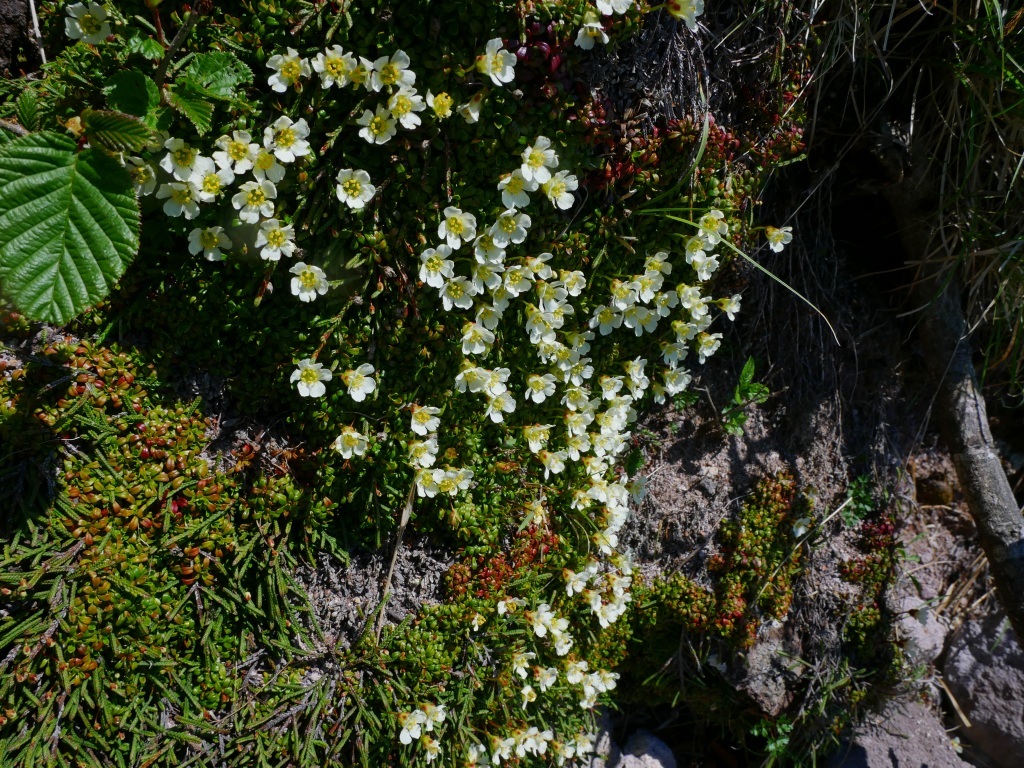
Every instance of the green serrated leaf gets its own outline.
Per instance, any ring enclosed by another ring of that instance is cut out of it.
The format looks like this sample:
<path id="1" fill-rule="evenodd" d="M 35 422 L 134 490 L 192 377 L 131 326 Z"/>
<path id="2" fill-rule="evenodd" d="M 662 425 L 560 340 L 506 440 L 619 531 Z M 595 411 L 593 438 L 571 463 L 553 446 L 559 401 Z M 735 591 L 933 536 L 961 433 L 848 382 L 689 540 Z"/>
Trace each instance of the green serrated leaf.
<path id="1" fill-rule="evenodd" d="M 215 52 L 196 55 L 187 66 L 186 75 L 190 80 L 206 92 L 209 97 L 221 99 L 230 99 L 235 97 L 234 89 L 239 84 L 251 82 L 253 78 L 251 70 L 233 54 L 226 52 Z"/>
<path id="2" fill-rule="evenodd" d="M 91 144 L 113 152 L 137 152 L 148 144 L 152 136 L 152 131 L 139 119 L 120 112 L 86 109 L 82 114 L 83 128 Z"/>
<path id="3" fill-rule="evenodd" d="M 138 70 L 125 70 L 108 79 L 104 87 L 108 105 L 115 110 L 141 118 L 145 118 L 150 111 L 159 105 L 160 100 L 158 87 L 152 79 Z"/>
<path id="4" fill-rule="evenodd" d="M 16 112 L 16 116 L 21 125 L 30 131 L 36 131 L 39 127 L 39 120 L 38 99 L 35 91 L 31 88 L 27 88 L 22 91 L 15 104 Z"/>
<path id="5" fill-rule="evenodd" d="M 50 131 L 18 138 L 0 148 L 0 286 L 18 309 L 30 318 L 63 324 L 108 294 L 138 250 L 140 215 L 129 173 L 107 154 L 89 149 L 78 153 L 76 140 Z"/>
<path id="6" fill-rule="evenodd" d="M 188 79 L 184 78 L 175 83 L 168 93 L 168 100 L 171 106 L 191 121 L 200 135 L 207 133 L 212 124 L 213 107 L 205 91 L 199 86 Z"/>
<path id="7" fill-rule="evenodd" d="M 163 58 L 165 51 L 164 47 L 154 38 L 131 37 L 127 42 L 126 47 L 129 53 L 136 53 L 151 61 L 157 61 Z"/>
<path id="8" fill-rule="evenodd" d="M 15 137 L 14 134 L 5 129 L 1 124 L 0 127 L 0 148 L 14 140 Z"/>

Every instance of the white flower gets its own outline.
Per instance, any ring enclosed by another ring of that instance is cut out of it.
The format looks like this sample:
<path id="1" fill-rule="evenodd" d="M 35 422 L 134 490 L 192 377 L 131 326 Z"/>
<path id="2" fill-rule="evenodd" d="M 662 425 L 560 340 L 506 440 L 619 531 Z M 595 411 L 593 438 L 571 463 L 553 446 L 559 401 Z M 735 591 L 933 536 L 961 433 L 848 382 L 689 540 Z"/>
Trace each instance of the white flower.
<path id="1" fill-rule="evenodd" d="M 385 87 L 390 88 L 412 87 L 415 83 L 416 73 L 409 69 L 410 59 L 404 51 L 398 50 L 390 57 L 384 56 L 375 60 L 370 71 L 370 88 L 377 93 Z"/>
<path id="2" fill-rule="evenodd" d="M 438 477 L 435 477 L 435 471 L 424 467 L 417 470 L 415 477 L 415 482 L 418 496 L 432 498 L 436 496 L 438 491 Z M 443 470 L 440 476 L 443 477 Z"/>
<path id="3" fill-rule="evenodd" d="M 128 157 L 127 161 L 131 164 L 126 166 L 136 192 L 141 196 L 147 196 L 155 192 L 157 179 L 155 170 L 151 164 L 138 157 Z"/>
<path id="4" fill-rule="evenodd" d="M 368 394 L 372 393 L 376 388 L 376 383 L 372 376 L 374 372 L 374 367 L 368 363 L 364 363 L 353 370 L 348 370 L 340 376 L 347 387 L 349 396 L 356 402 L 362 402 Z"/>
<path id="5" fill-rule="evenodd" d="M 332 446 L 344 459 L 349 459 L 355 456 L 361 456 L 365 454 L 368 446 L 367 438 L 362 434 L 350 426 L 344 426 L 341 433 L 333 442 Z"/>
<path id="6" fill-rule="evenodd" d="M 497 87 L 512 82 L 515 77 L 514 67 L 517 61 L 515 55 L 503 49 L 503 43 L 501 38 L 495 38 L 488 41 L 485 47 L 485 53 L 477 57 L 476 66 L 481 73 L 487 75 Z"/>
<path id="7" fill-rule="evenodd" d="M 585 23 L 578 32 L 575 42 L 575 46 L 585 50 L 589 50 L 593 49 L 596 41 L 606 45 L 610 40 L 600 21 Z"/>
<path id="8" fill-rule="evenodd" d="M 422 98 L 414 89 L 407 87 L 402 87 L 396 93 L 392 95 L 387 104 L 392 116 L 400 122 L 403 127 L 410 130 L 415 128 L 421 124 L 421 118 L 415 113 L 423 111 L 426 107 Z"/>
<path id="9" fill-rule="evenodd" d="M 300 396 L 309 397 L 320 397 L 325 393 L 326 388 L 323 382 L 332 380 L 332 372 L 323 368 L 323 365 L 308 358 L 299 361 L 297 369 L 291 374 L 290 381 L 297 384 L 297 388 Z"/>
<path id="10" fill-rule="evenodd" d="M 536 191 L 539 184 L 534 180 L 526 181 L 521 169 L 517 169 L 510 174 L 505 175 L 498 183 L 498 188 L 502 195 L 502 201 L 507 209 L 527 207 L 531 198 L 525 193 Z"/>
<path id="11" fill-rule="evenodd" d="M 485 355 L 489 352 L 492 344 L 494 343 L 495 337 L 494 333 L 478 323 L 472 322 L 467 322 L 463 327 L 464 329 L 462 339 L 462 350 L 464 355 L 474 354 Z"/>
<path id="12" fill-rule="evenodd" d="M 438 237 L 447 240 L 447 245 L 453 250 L 459 249 L 464 241 L 471 241 L 476 235 L 476 219 L 473 214 L 464 212 L 457 207 L 449 206 L 444 209 L 444 218 L 438 228 Z"/>
<path id="13" fill-rule="evenodd" d="M 481 285 L 492 291 L 498 288 L 502 285 L 502 275 L 504 268 L 501 264 L 484 263 L 475 263 L 472 268 L 473 283 Z"/>
<path id="14" fill-rule="evenodd" d="M 356 88 L 363 86 L 367 91 L 371 90 L 370 77 L 370 73 L 373 68 L 373 62 L 364 57 L 359 56 L 357 61 L 349 73 L 349 80 L 351 85 Z"/>
<path id="15" fill-rule="evenodd" d="M 740 311 L 740 303 L 742 298 L 740 294 L 735 294 L 729 298 L 719 299 L 718 304 L 720 308 L 726 315 L 730 321 L 735 321 L 735 314 Z"/>
<path id="16" fill-rule="evenodd" d="M 446 717 L 446 711 L 443 704 L 435 705 L 429 702 L 424 704 L 420 707 L 425 716 L 424 729 L 429 732 L 433 730 L 435 724 L 443 723 Z"/>
<path id="17" fill-rule="evenodd" d="M 721 345 L 722 333 L 710 334 L 702 332 L 697 335 L 698 351 L 698 358 L 700 363 L 704 364 L 708 358 L 718 350 Z"/>
<path id="18" fill-rule="evenodd" d="M 205 228 L 194 228 L 189 235 L 189 252 L 195 255 L 202 251 L 205 258 L 211 261 L 223 260 L 224 256 L 221 249 L 231 248 L 232 243 L 225 233 L 223 227 L 216 226 Z"/>
<path id="19" fill-rule="evenodd" d="M 728 226 L 724 221 L 724 215 L 722 211 L 716 209 L 712 209 L 708 212 L 699 218 L 698 223 L 699 235 L 706 240 L 708 244 L 712 246 L 721 242 L 722 236 L 728 233 Z M 689 245 L 687 249 L 689 253 Z"/>
<path id="20" fill-rule="evenodd" d="M 537 656 L 531 652 L 515 652 L 512 657 L 512 665 L 513 671 L 523 679 L 527 679 L 527 670 L 530 661 Z M 499 613 L 503 613 L 502 612 L 499 606 Z"/>
<path id="21" fill-rule="evenodd" d="M 769 246 L 772 251 L 777 253 L 782 251 L 785 245 L 791 242 L 793 238 L 792 233 L 792 227 L 788 227 L 776 228 L 771 226 L 767 226 L 765 231 Z"/>
<path id="22" fill-rule="evenodd" d="M 554 150 L 550 149 L 551 143 L 549 139 L 543 136 L 539 136 L 533 146 L 527 148 L 522 154 L 523 162 L 520 169 L 524 179 L 529 182 L 545 183 L 552 177 L 549 169 L 558 167 L 558 159 Z"/>
<path id="23" fill-rule="evenodd" d="M 589 323 L 589 328 L 597 328 L 602 335 L 608 335 L 616 328 L 620 327 L 624 318 L 616 309 L 603 305 L 596 307 Z"/>
<path id="24" fill-rule="evenodd" d="M 320 75 L 322 87 L 329 88 L 335 85 L 344 86 L 350 82 L 350 74 L 357 64 L 356 60 L 351 54 L 344 52 L 341 46 L 334 45 L 323 53 L 319 53 L 313 60 L 312 67 Z"/>
<path id="25" fill-rule="evenodd" d="M 530 374 L 527 378 L 526 398 L 538 404 L 542 403 L 549 397 L 554 396 L 556 380 L 553 374 Z"/>
<path id="26" fill-rule="evenodd" d="M 195 163 L 191 180 L 197 186 L 200 202 L 213 202 L 222 194 L 226 187 L 234 182 L 235 176 L 230 168 L 217 168 L 212 158 L 205 157 L 198 157 Z"/>
<path id="27" fill-rule="evenodd" d="M 390 140 L 396 133 L 396 121 L 387 109 L 378 105 L 374 114 L 365 109 L 362 116 L 357 121 L 358 125 L 365 126 L 359 131 L 359 135 L 372 144 L 383 144 Z"/>
<path id="28" fill-rule="evenodd" d="M 565 461 L 568 457 L 565 451 L 557 451 L 551 452 L 542 450 L 537 454 L 545 469 L 544 476 L 546 480 L 550 474 L 558 474 L 564 470 L 565 466 Z"/>
<path id="29" fill-rule="evenodd" d="M 477 290 L 467 278 L 461 276 L 457 276 L 445 281 L 440 290 L 440 294 L 445 311 L 450 311 L 455 307 L 462 309 L 471 309 L 473 305 L 473 296 L 477 294 Z"/>
<path id="30" fill-rule="evenodd" d="M 574 271 L 561 270 L 559 276 L 563 286 L 570 297 L 578 297 L 586 287 L 586 279 L 584 273 L 578 270 Z M 590 334 L 591 339 L 594 334 Z"/>
<path id="31" fill-rule="evenodd" d="M 467 123 L 474 124 L 478 122 L 482 106 L 487 93 L 486 88 L 473 96 L 470 101 L 459 106 L 457 110 Z"/>
<path id="32" fill-rule="evenodd" d="M 528 443 L 531 452 L 536 453 L 543 449 L 546 445 L 550 438 L 551 429 L 553 428 L 553 424 L 535 425 L 528 425 L 523 427 L 523 434 Z"/>
<path id="33" fill-rule="evenodd" d="M 442 288 L 445 282 L 445 278 L 452 278 L 454 262 L 447 258 L 453 250 L 448 246 L 443 244 L 436 248 L 427 248 L 420 255 L 421 264 L 419 272 L 419 279 L 429 286 L 436 288 Z"/>
<path id="34" fill-rule="evenodd" d="M 530 289 L 532 283 L 533 273 L 528 267 L 521 265 L 517 265 L 510 268 L 505 272 L 504 285 L 505 290 L 513 297 L 517 296 Z"/>
<path id="35" fill-rule="evenodd" d="M 325 272 L 319 267 L 312 265 L 308 265 L 300 261 L 293 265 L 289 272 L 296 276 L 291 279 L 291 292 L 304 302 L 311 302 L 319 295 L 325 294 L 329 288 Z"/>
<path id="36" fill-rule="evenodd" d="M 537 679 L 539 688 L 543 692 L 545 691 L 556 683 L 558 678 L 558 670 L 552 667 L 539 670 L 537 674 Z"/>
<path id="37" fill-rule="evenodd" d="M 436 431 L 440 424 L 440 420 L 438 416 L 440 409 L 436 407 L 428 406 L 421 406 L 414 404 L 411 407 L 411 430 L 416 434 L 423 436 Z"/>
<path id="38" fill-rule="evenodd" d="M 338 173 L 336 179 L 338 183 L 336 187 L 336 193 L 339 200 L 347 205 L 352 209 L 361 209 L 371 200 L 377 190 L 370 180 L 369 174 L 364 170 L 342 169 Z"/>
<path id="39" fill-rule="evenodd" d="M 274 200 L 277 196 L 276 186 L 269 181 L 251 181 L 243 183 L 236 194 L 232 198 L 232 203 L 235 209 L 239 211 L 239 219 L 243 222 L 251 224 L 257 223 L 261 217 L 270 218 L 274 212 Z"/>
<path id="40" fill-rule="evenodd" d="M 295 249 L 293 225 L 283 225 L 276 219 L 269 219 L 262 222 L 255 242 L 256 248 L 261 248 L 260 256 L 265 260 L 278 262 L 282 256 L 291 257 Z M 309 302 L 313 297 L 301 299 Z"/>
<path id="41" fill-rule="evenodd" d="M 198 200 L 199 196 L 198 188 L 190 181 L 184 182 L 174 182 L 162 184 L 156 194 L 157 199 L 167 199 L 162 208 L 165 214 L 172 217 L 182 216 L 189 221 L 199 214 Z"/>
<path id="42" fill-rule="evenodd" d="M 684 20 L 685 24 L 691 32 L 695 32 L 697 28 L 696 18 L 703 14 L 704 8 L 704 0 L 668 0 L 666 6 L 669 13 L 675 18 Z"/>
<path id="43" fill-rule="evenodd" d="M 215 145 L 222 151 L 214 152 L 212 156 L 218 167 L 231 169 L 237 176 L 253 169 L 259 149 L 259 145 L 253 142 L 250 133 L 243 131 L 233 131 L 231 136 L 223 135 L 216 140 Z"/>
<path id="44" fill-rule="evenodd" d="M 599 12 L 604 15 L 621 14 L 626 13 L 633 3 L 633 0 L 595 0 L 595 4 Z"/>
<path id="45" fill-rule="evenodd" d="M 82 3 L 76 3 L 66 8 L 69 18 L 65 18 L 65 30 L 68 37 L 75 40 L 79 39 L 88 44 L 98 45 L 111 35 L 111 26 L 107 20 L 107 13 L 103 6 L 94 2 L 89 2 L 88 7 Z"/>
<path id="46" fill-rule="evenodd" d="M 177 181 L 188 181 L 192 177 L 199 151 L 189 145 L 181 139 L 175 138 L 168 138 L 164 144 L 164 148 L 168 150 L 168 154 L 163 157 L 160 162 L 160 167 L 174 176 Z"/>
<path id="47" fill-rule="evenodd" d="M 566 679 L 570 684 L 577 685 L 581 684 L 589 671 L 588 663 L 583 659 L 578 661 L 566 662 Z"/>
<path id="48" fill-rule="evenodd" d="M 285 176 L 285 168 L 277 160 L 276 156 L 270 151 L 266 149 L 259 149 L 253 162 L 253 174 L 258 181 L 269 181 L 276 184 L 280 182 Z"/>
<path id="49" fill-rule="evenodd" d="M 509 208 L 501 214 L 488 231 L 495 245 L 500 248 L 505 248 L 510 244 L 519 244 L 526 238 L 527 230 L 531 224 L 531 219 L 527 214 L 518 212 L 513 208 Z"/>
<path id="50" fill-rule="evenodd" d="M 289 47 L 286 54 L 278 54 L 271 57 L 267 62 L 267 66 L 275 71 L 267 80 L 273 91 L 282 93 L 295 86 L 299 83 L 300 78 L 309 77 L 311 72 L 308 60 L 300 57 L 295 49 Z"/>
<path id="51" fill-rule="evenodd" d="M 546 182 L 542 183 L 541 189 L 556 208 L 567 211 L 574 203 L 574 196 L 570 193 L 578 188 L 578 178 L 564 170 L 558 172 Z"/>
<path id="52" fill-rule="evenodd" d="M 531 685 L 527 684 L 522 687 L 521 694 L 523 700 L 522 707 L 524 710 L 528 704 L 537 700 L 537 694 Z"/>
<path id="53" fill-rule="evenodd" d="M 426 716 L 421 710 L 417 709 L 411 712 L 405 713 L 398 713 L 397 718 L 401 728 L 399 739 L 402 744 L 410 744 L 413 740 L 421 738 L 421 726 L 426 722 Z"/>
<path id="54" fill-rule="evenodd" d="M 503 262 L 505 257 L 505 253 L 504 249 L 496 245 L 489 234 L 485 233 L 476 237 L 473 244 L 475 259 L 480 263 L 499 264 Z"/>
<path id="55" fill-rule="evenodd" d="M 504 414 L 514 412 L 515 408 L 515 401 L 507 391 L 499 394 L 491 398 L 485 411 L 485 415 L 489 416 L 493 423 L 501 423 L 504 419 Z"/>
<path id="56" fill-rule="evenodd" d="M 423 746 L 427 763 L 431 762 L 439 756 L 440 750 L 439 741 L 429 736 L 424 736 L 421 741 L 422 746 Z"/>
<path id="57" fill-rule="evenodd" d="M 454 100 L 447 92 L 442 92 L 435 95 L 428 90 L 426 100 L 427 104 L 439 119 L 445 119 L 451 116 L 454 105 Z"/>
<path id="58" fill-rule="evenodd" d="M 413 441 L 409 443 L 408 449 L 410 461 L 414 466 L 426 468 L 432 467 L 436 460 L 438 448 L 436 437 L 432 436 L 423 441 Z"/>
<path id="59" fill-rule="evenodd" d="M 714 272 L 718 268 L 719 264 L 716 254 L 701 254 L 692 258 L 691 264 L 696 272 L 698 280 L 703 282 L 709 280 Z"/>
<path id="60" fill-rule="evenodd" d="M 309 143 L 305 140 L 309 133 L 309 128 L 304 118 L 293 122 L 288 116 L 281 116 L 270 126 L 265 129 L 263 138 L 265 148 L 272 151 L 278 160 L 282 163 L 293 163 L 297 157 L 309 154 L 310 150 Z"/>

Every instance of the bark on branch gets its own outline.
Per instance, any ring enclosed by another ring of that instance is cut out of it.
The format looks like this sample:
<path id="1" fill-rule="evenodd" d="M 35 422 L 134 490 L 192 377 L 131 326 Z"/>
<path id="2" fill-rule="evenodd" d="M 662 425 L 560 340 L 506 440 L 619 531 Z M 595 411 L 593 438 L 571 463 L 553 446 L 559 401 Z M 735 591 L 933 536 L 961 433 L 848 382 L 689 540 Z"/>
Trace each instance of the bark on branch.
<path id="1" fill-rule="evenodd" d="M 924 306 L 919 331 L 930 375 L 937 388 L 937 414 L 944 440 L 953 459 L 959 480 L 980 535 L 982 547 L 989 561 L 999 599 L 1019 637 L 1024 639 L 1024 520 L 995 449 L 984 401 L 973 365 L 968 331 L 961 307 L 959 286 L 955 275 L 943 275 L 936 266 L 928 264 L 929 242 L 936 223 L 937 205 L 927 203 L 937 197 L 926 193 L 931 187 L 913 178 L 888 194 L 899 221 L 903 222 L 902 240 L 911 260 L 924 264 L 925 272 L 911 290 L 916 306 Z"/>

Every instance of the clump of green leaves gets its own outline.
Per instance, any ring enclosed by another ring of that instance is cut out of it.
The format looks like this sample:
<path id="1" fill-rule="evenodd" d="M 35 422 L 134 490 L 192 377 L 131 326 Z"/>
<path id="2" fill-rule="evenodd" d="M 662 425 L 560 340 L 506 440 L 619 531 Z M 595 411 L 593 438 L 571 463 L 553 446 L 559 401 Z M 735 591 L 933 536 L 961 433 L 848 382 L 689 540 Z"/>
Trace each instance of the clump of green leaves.
<path id="1" fill-rule="evenodd" d="M 755 369 L 755 362 L 752 357 L 747 359 L 740 374 L 739 380 L 733 394 L 732 403 L 723 408 L 721 420 L 723 428 L 728 434 L 739 436 L 743 435 L 743 428 L 749 416 L 747 409 L 752 405 L 760 404 L 766 400 L 770 393 L 767 386 L 759 382 L 754 381 Z"/>

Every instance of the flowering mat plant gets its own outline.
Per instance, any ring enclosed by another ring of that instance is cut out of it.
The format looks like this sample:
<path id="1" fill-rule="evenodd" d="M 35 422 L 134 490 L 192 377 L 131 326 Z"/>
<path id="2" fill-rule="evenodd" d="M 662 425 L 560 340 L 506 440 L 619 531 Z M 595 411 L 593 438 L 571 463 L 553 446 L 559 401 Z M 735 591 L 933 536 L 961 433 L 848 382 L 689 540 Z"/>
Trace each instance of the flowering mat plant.
<path id="1" fill-rule="evenodd" d="M 279 765 L 564 763 L 588 759 L 595 739 L 594 707 L 611 701 L 647 589 L 618 538 L 646 489 L 633 426 L 643 408 L 687 403 L 693 375 L 712 360 L 742 304 L 736 259 L 757 247 L 780 251 L 794 237 L 789 227 L 754 226 L 754 202 L 772 165 L 801 152 L 798 112 L 788 108 L 800 77 L 787 59 L 774 87 L 750 102 L 747 131 L 736 135 L 680 102 L 640 119 L 600 86 L 599 72 L 653 28 L 685 47 L 714 41 L 701 2 L 358 2 L 147 2 L 38 5 L 39 40 L 48 60 L 38 77 L 6 81 L 0 94 L 0 279 L 5 337 L 36 341 L 42 320 L 49 336 L 35 355 L 0 378 L 0 503 L 10 512 L 0 524 L 0 751 L 5 765 Z M 399 622 L 387 618 L 392 571 L 382 567 L 378 602 L 361 606 L 358 628 L 333 629 L 296 574 L 323 561 L 343 571 L 354 552 L 378 551 L 389 560 L 412 541 L 430 541 L 448 554 L 442 588 Z M 229 439 L 218 410 L 226 401 L 245 418 L 272 424 L 273 439 Z M 225 383 L 217 397 L 182 402 L 172 383 L 202 373 Z"/>

